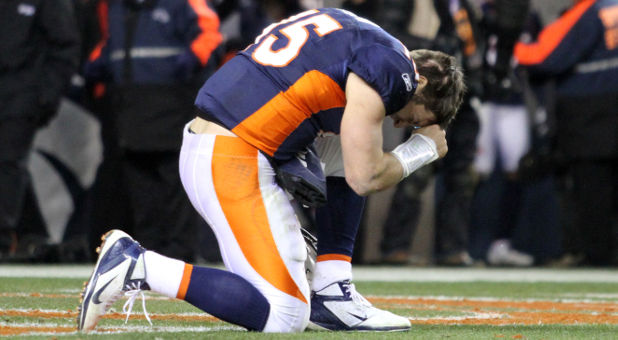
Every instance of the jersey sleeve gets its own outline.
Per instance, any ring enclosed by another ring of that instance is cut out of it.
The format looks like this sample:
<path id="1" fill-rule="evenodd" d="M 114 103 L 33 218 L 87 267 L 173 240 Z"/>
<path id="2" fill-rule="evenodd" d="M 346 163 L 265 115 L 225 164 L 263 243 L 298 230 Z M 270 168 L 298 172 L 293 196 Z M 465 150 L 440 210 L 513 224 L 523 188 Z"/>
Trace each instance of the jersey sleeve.
<path id="1" fill-rule="evenodd" d="M 595 1 L 591 0 L 582 1 L 566 12 L 557 20 L 543 29 L 540 33 L 536 42 L 527 44 L 520 42 L 515 45 L 514 54 L 520 65 L 528 67 L 534 74 L 557 75 L 573 67 L 584 56 L 589 53 L 598 40 L 598 36 L 603 34 L 603 28 L 594 8 Z"/>
<path id="2" fill-rule="evenodd" d="M 380 94 L 386 110 L 386 114 L 389 115 L 396 112 L 406 105 L 412 97 L 417 86 L 417 75 L 412 61 L 404 56 L 401 52 L 389 47 L 375 44 L 377 45 L 366 46 L 356 51 L 348 67 L 348 69 L 360 77 Z"/>
<path id="3" fill-rule="evenodd" d="M 179 31 L 189 35 L 191 40 L 190 47 L 191 51 L 197 58 L 200 62 L 202 66 L 206 65 L 214 50 L 218 47 L 222 40 L 222 36 L 219 30 L 220 23 L 219 18 L 215 11 L 209 7 L 206 0 L 187 0 L 189 5 L 187 14 L 185 20 L 178 20 L 184 23 L 185 27 L 180 27 Z"/>

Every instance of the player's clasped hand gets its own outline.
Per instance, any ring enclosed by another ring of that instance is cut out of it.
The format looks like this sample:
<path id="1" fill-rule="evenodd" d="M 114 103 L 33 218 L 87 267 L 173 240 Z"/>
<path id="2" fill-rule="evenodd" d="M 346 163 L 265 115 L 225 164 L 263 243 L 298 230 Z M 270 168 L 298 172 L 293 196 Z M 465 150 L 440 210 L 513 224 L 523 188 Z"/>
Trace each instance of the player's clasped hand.
<path id="1" fill-rule="evenodd" d="M 444 157 L 448 151 L 448 148 L 446 140 L 446 133 L 444 129 L 440 125 L 436 124 L 432 124 L 418 129 L 413 132 L 416 134 L 421 134 L 432 139 L 435 143 L 439 158 Z"/>

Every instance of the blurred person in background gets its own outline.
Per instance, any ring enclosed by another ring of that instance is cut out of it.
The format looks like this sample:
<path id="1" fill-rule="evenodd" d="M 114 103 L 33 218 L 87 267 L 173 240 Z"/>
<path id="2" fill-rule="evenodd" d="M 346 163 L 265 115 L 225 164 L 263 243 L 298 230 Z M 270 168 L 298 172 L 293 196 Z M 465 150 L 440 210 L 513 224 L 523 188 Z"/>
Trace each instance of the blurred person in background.
<path id="1" fill-rule="evenodd" d="M 287 17 L 300 12 L 308 8 L 302 4 L 303 2 L 296 0 L 287 0 L 283 1 L 277 0 L 214 0 L 213 5 L 221 21 L 225 25 L 225 20 L 232 20 L 236 23 L 235 27 L 224 33 L 225 37 L 224 46 L 225 54 L 223 63 L 230 59 L 238 52 L 253 42 L 253 39 L 266 27 L 273 22 L 277 22 Z"/>
<path id="2" fill-rule="evenodd" d="M 616 220 L 618 209 L 618 13 L 618 0 L 582 0 L 573 2 L 573 6 L 567 10 L 554 22 L 544 28 L 535 41 L 529 43 L 519 42 L 514 51 L 519 64 L 533 77 L 544 79 L 554 79 L 556 84 L 556 153 L 558 158 L 563 159 L 567 174 L 566 195 L 572 202 L 575 233 L 567 236 L 572 244 L 569 252 L 582 255 L 581 264 L 602 265 L 616 264 Z"/>
<path id="3" fill-rule="evenodd" d="M 513 34 L 504 35 L 505 29 L 501 27 L 505 16 L 512 16 L 495 1 L 488 1 L 483 4 L 483 26 L 484 38 L 487 42 L 484 54 L 484 79 L 485 88 L 482 105 L 479 111 L 481 127 L 477 142 L 478 148 L 474 164 L 480 178 L 479 188 L 477 192 L 480 196 L 485 190 L 485 186 L 493 186 L 487 190 L 498 191 L 495 207 L 496 222 L 487 232 L 491 241 L 485 257 L 490 265 L 531 266 L 534 262 L 534 257 L 517 249 L 512 243 L 513 234 L 519 219 L 522 203 L 522 185 L 518 180 L 518 169 L 521 158 L 528 152 L 530 143 L 529 115 L 522 96 L 522 82 L 515 74 L 513 65 L 512 50 L 519 31 L 523 29 L 524 20 L 512 29 Z M 504 181 L 500 183 L 489 180 L 498 160 Z M 487 223 L 488 213 L 479 212 L 478 224 Z M 524 7 L 523 15 L 529 11 Z M 478 210 L 487 210 L 485 206 Z"/>
<path id="4" fill-rule="evenodd" d="M 385 29 L 395 35 L 409 48 L 430 48 L 456 56 L 465 69 L 468 91 L 457 117 L 449 127 L 447 135 L 450 151 L 445 158 L 429 167 L 424 167 L 407 178 L 397 186 L 383 232 L 383 237 L 381 242 L 382 262 L 394 264 L 405 264 L 411 261 L 409 253 L 413 235 L 416 230 L 421 210 L 421 196 L 433 175 L 438 175 L 438 184 L 436 190 L 435 237 L 434 257 L 437 263 L 442 265 L 465 266 L 472 265 L 473 261 L 467 252 L 470 204 L 475 185 L 475 177 L 472 166 L 476 146 L 475 142 L 478 130 L 478 118 L 473 103 L 477 103 L 482 90 L 481 83 L 481 39 L 475 10 L 469 1 L 461 0 L 409 1 L 382 1 L 379 12 L 379 21 Z M 405 138 L 414 131 L 408 130 Z M 435 30 L 431 30 L 430 26 L 435 26 Z"/>
<path id="5" fill-rule="evenodd" d="M 481 124 L 475 166 L 480 176 L 471 207 L 471 229 L 469 251 L 473 257 L 486 260 L 488 264 L 496 266 L 529 266 L 548 262 L 560 256 L 562 235 L 553 169 L 550 159 L 551 143 L 554 131 L 551 86 L 541 86 L 529 80 L 527 74 L 515 68 L 516 63 L 513 57 L 513 46 L 518 39 L 530 41 L 541 28 L 538 4 L 529 4 L 525 1 L 518 2 L 493 0 L 483 2 L 483 19 L 481 23 L 485 41 L 484 62 L 484 93 L 482 107 L 480 111 Z"/>
<path id="6" fill-rule="evenodd" d="M 91 53 L 85 68 L 85 76 L 88 83 L 103 83 L 109 97 L 108 114 L 113 115 L 111 122 L 120 160 L 120 178 L 115 179 L 115 183 L 126 188 L 133 231 L 137 239 L 145 245 L 168 255 L 192 260 L 196 253 L 199 230 L 204 224 L 191 206 L 182 188 L 177 170 L 182 126 L 192 115 L 195 91 L 214 69 L 218 62 L 217 49 L 222 39 L 219 29 L 219 18 L 205 0 L 188 1 L 182 0 L 100 0 L 97 9 L 102 30 L 101 40 Z"/>
<path id="7" fill-rule="evenodd" d="M 18 245 L 16 226 L 20 219 L 30 178 L 27 168 L 27 161 L 36 131 L 47 123 L 57 111 L 62 96 L 66 91 L 71 77 L 77 70 L 80 54 L 80 39 L 72 2 L 68 0 L 36 0 L 32 1 L 4 0 L 0 3 L 0 240 L 0 251 L 3 257 L 14 255 Z"/>
<path id="8" fill-rule="evenodd" d="M 87 198 L 87 214 L 89 221 L 89 227 L 87 231 L 87 242 L 89 246 L 89 256 L 92 257 L 91 251 L 100 243 L 100 235 L 111 225 L 122 225 L 131 230 L 133 225 L 131 217 L 127 186 L 117 185 L 121 175 L 121 164 L 122 152 L 120 148 L 117 133 L 116 115 L 110 109 L 111 96 L 105 84 L 107 80 L 96 75 L 85 74 L 85 66 L 89 61 L 91 53 L 109 33 L 107 17 L 101 14 L 106 12 L 108 0 L 87 0 L 82 7 L 83 47 L 85 51 L 80 71 L 84 84 L 80 94 L 83 105 L 89 109 L 97 119 L 100 124 L 100 136 L 103 148 L 101 163 L 97 169 L 95 180 Z"/>

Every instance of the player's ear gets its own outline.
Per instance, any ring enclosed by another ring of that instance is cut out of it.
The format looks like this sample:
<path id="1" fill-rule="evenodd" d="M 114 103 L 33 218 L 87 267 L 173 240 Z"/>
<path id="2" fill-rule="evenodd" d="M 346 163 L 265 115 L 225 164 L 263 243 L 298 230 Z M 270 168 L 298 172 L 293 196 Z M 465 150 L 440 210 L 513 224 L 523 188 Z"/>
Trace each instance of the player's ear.
<path id="1" fill-rule="evenodd" d="M 419 78 L 416 90 L 416 94 L 417 93 L 421 92 L 426 85 L 427 85 L 428 81 L 428 80 L 425 76 L 419 75 Z"/>

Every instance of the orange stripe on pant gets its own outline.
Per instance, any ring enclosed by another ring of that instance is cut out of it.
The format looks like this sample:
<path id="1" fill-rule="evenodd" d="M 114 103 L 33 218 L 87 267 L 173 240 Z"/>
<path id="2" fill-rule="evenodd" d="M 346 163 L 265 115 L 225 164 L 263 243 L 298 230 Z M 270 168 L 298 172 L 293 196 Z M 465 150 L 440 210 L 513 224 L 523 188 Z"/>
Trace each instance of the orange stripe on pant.
<path id="1" fill-rule="evenodd" d="M 292 278 L 279 253 L 270 229 L 266 211 L 260 190 L 258 176 L 258 150 L 238 138 L 218 136 L 215 142 L 212 161 L 212 174 L 214 186 L 220 205 L 239 246 L 244 256 L 255 271 L 277 289 L 306 303 L 308 302 Z"/>

